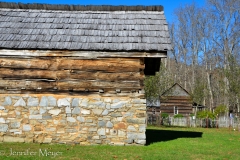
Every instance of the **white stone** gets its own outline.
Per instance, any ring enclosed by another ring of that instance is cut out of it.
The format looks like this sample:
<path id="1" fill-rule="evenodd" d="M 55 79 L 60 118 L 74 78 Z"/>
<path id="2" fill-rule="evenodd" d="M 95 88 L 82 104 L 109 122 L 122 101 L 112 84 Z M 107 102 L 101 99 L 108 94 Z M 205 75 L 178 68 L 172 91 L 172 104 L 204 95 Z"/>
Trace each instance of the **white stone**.
<path id="1" fill-rule="evenodd" d="M 72 117 L 67 117 L 67 121 L 72 122 L 76 122 L 76 119 Z"/>
<path id="2" fill-rule="evenodd" d="M 90 114 L 90 110 L 88 110 L 82 109 L 81 112 L 83 114 Z"/>
<path id="3" fill-rule="evenodd" d="M 70 106 L 70 103 L 67 98 L 64 98 L 60 99 L 57 101 L 58 107 L 69 106 Z"/>
<path id="4" fill-rule="evenodd" d="M 42 115 L 40 114 L 38 115 L 29 115 L 29 119 L 42 119 Z"/>
<path id="5" fill-rule="evenodd" d="M 123 130 L 118 130 L 118 137 L 125 137 L 126 136 L 126 132 L 122 131 Z"/>
<path id="6" fill-rule="evenodd" d="M 17 106 L 25 107 L 26 106 L 26 102 L 21 98 L 14 104 L 14 107 L 19 107 Z"/>
<path id="7" fill-rule="evenodd" d="M 125 104 L 129 103 L 126 101 L 122 101 L 115 103 L 111 104 L 111 108 L 115 109 L 122 108 Z"/>
<path id="8" fill-rule="evenodd" d="M 106 135 L 105 130 L 105 128 L 102 128 L 98 129 L 97 133 L 99 134 L 97 135 Z"/>
<path id="9" fill-rule="evenodd" d="M 0 118 L 0 123 L 6 123 L 5 119 L 4 118 Z"/>
<path id="10" fill-rule="evenodd" d="M 5 110 L 5 107 L 1 106 L 0 105 L 0 110 Z"/>
<path id="11" fill-rule="evenodd" d="M 23 131 L 30 131 L 31 130 L 31 126 L 29 125 L 23 125 Z"/>
<path id="12" fill-rule="evenodd" d="M 113 101 L 109 98 L 104 98 L 104 102 L 109 103 L 111 103 Z"/>
<path id="13" fill-rule="evenodd" d="M 80 116 L 77 116 L 77 120 L 80 122 L 85 122 L 85 118 Z"/>
<path id="14" fill-rule="evenodd" d="M 49 113 L 53 115 L 60 115 L 58 114 L 62 111 L 59 109 L 55 109 L 53 110 L 49 110 L 48 114 Z"/>

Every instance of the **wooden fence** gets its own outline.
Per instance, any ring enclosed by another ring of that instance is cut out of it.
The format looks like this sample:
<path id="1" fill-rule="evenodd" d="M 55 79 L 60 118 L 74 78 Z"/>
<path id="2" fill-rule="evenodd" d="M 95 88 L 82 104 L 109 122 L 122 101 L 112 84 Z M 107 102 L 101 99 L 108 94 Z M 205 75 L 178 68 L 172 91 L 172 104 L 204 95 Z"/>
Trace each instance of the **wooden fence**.
<path id="1" fill-rule="evenodd" d="M 189 116 L 189 117 L 176 118 L 172 117 L 162 118 L 158 115 L 150 114 L 148 114 L 147 120 L 147 124 L 156 125 L 161 126 L 159 125 L 172 126 L 191 127 L 195 127 L 214 128 L 226 128 L 231 127 L 239 130 L 240 132 L 240 118 L 236 117 L 234 118 L 224 117 L 220 117 L 216 119 L 204 118 L 206 119 L 194 118 Z"/>

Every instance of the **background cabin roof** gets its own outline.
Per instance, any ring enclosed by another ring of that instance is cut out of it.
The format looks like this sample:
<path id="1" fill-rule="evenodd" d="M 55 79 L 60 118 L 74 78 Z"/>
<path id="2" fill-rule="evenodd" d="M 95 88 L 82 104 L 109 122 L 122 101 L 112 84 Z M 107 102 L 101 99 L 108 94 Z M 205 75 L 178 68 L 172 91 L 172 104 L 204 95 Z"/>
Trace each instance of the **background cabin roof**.
<path id="1" fill-rule="evenodd" d="M 103 51 L 162 51 L 171 50 L 171 46 L 170 37 L 168 31 L 168 25 L 165 18 L 162 6 L 78 6 L 37 4 L 5 3 L 0 1 L 0 49 L 24 49 L 69 50 L 80 50 Z"/>
<path id="2" fill-rule="evenodd" d="M 190 95 L 187 90 L 185 90 L 182 86 L 177 83 L 174 84 L 174 85 L 164 92 L 161 96 L 189 96 L 190 98 Z"/>

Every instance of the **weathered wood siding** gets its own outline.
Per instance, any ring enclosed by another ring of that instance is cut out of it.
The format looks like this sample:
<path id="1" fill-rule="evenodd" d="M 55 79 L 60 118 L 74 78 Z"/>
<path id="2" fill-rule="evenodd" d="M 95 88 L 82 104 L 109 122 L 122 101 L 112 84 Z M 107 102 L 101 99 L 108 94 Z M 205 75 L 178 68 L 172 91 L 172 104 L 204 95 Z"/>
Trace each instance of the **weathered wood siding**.
<path id="1" fill-rule="evenodd" d="M 190 115 L 188 114 L 192 113 L 192 101 L 190 96 L 162 96 L 160 99 L 161 104 L 160 107 L 161 113 L 168 113 L 170 115 L 174 115 L 174 107 L 177 107 L 178 111 L 178 114 L 182 114 L 183 116 Z"/>
<path id="2" fill-rule="evenodd" d="M 137 91 L 143 88 L 143 80 L 144 76 L 143 72 L 144 68 L 143 58 L 99 58 L 95 57 L 92 59 L 80 59 L 76 55 L 75 57 L 71 56 L 68 57 L 64 56 L 59 56 L 57 57 L 48 52 L 48 56 L 40 56 L 36 57 L 26 56 L 0 56 L 0 89 L 2 90 L 29 91 L 57 91 L 61 92 L 72 91 L 91 91 L 95 92 L 100 90 L 104 92 L 120 90 L 121 91 L 129 91 L 127 92 Z"/>

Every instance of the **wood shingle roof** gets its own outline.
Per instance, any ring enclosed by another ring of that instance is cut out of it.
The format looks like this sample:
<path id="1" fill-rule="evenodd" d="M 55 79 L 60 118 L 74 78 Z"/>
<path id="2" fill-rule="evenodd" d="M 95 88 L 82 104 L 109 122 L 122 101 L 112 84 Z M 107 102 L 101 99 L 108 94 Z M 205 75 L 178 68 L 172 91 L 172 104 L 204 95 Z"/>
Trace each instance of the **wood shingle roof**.
<path id="1" fill-rule="evenodd" d="M 168 25 L 161 7 L 157 6 L 148 7 L 138 6 L 132 7 L 120 6 L 122 7 L 107 6 L 103 7 L 99 6 L 95 7 L 84 6 L 74 6 L 61 6 L 57 9 L 59 5 L 41 5 L 39 7 L 21 4 L 12 4 L 0 3 L 0 48 L 5 49 L 34 49 L 79 50 L 110 51 L 162 51 L 171 49 L 171 44 L 168 29 Z"/>

